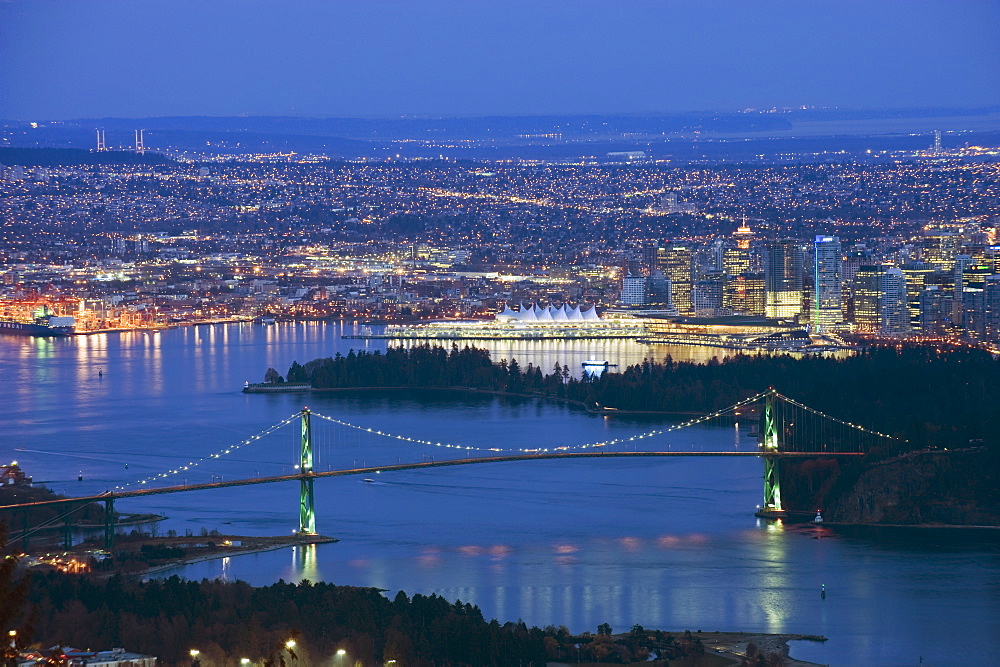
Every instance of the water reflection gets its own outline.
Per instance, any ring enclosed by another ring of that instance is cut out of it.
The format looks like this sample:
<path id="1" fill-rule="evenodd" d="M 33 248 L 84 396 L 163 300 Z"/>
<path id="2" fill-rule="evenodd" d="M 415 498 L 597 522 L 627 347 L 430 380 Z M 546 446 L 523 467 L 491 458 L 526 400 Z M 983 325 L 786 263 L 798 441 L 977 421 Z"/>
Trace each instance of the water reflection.
<path id="1" fill-rule="evenodd" d="M 303 578 L 450 597 L 479 604 L 487 618 L 594 631 L 600 622 L 625 630 L 636 622 L 647 627 L 807 632 L 833 637 L 814 659 L 824 663 L 885 664 L 915 662 L 917 648 L 929 663 L 961 655 L 967 664 L 991 664 L 996 648 L 993 638 L 972 645 L 955 637 L 997 637 L 1000 554 L 996 544 L 967 541 L 954 533 L 942 538 L 841 533 L 754 521 L 752 511 L 761 498 L 760 461 L 753 459 L 537 461 L 382 475 L 376 485 L 342 480 L 316 482 L 319 530 L 342 540 L 334 543 L 205 562 L 180 569 L 184 577 L 242 579 L 256 585 Z M 172 469 L 240 441 L 302 408 L 300 395 L 241 395 L 243 380 L 259 380 L 268 365 L 284 372 L 290 364 L 360 348 L 384 349 L 385 341 L 341 340 L 353 324 L 188 327 L 155 333 L 105 334 L 59 341 L 4 340 L 0 348 L 0 373 L 14 381 L 0 423 L 13 446 L 29 449 L 18 456 L 25 468 L 66 494 L 98 493 L 121 482 L 125 460 L 131 477 Z M 604 419 L 546 401 L 443 393 L 318 394 L 309 397 L 310 408 L 350 422 L 437 441 L 502 447 L 542 441 L 577 444 L 650 430 L 671 423 L 659 416 Z M 297 488 L 276 486 L 130 500 L 123 511 L 161 511 L 171 516 L 163 530 L 222 528 L 224 522 L 238 522 L 241 535 L 284 535 L 298 524 Z M 210 481 L 213 475 L 245 475 L 295 462 L 297 433 L 291 428 L 241 450 L 228 462 L 185 470 L 192 481 Z M 367 439 L 359 433 L 318 435 L 322 465 L 440 455 L 441 450 Z M 494 351 L 502 357 L 520 353 L 547 371 L 558 360 L 576 370 L 583 359 L 602 356 L 622 365 L 665 355 L 620 341 L 600 347 L 535 345 Z M 687 448 L 735 444 L 738 430 L 732 425 L 690 430 L 684 439 L 664 439 L 664 446 Z M 105 368 L 103 381 L 93 377 L 94 366 Z M 817 593 L 824 582 L 830 594 L 824 602 Z"/>

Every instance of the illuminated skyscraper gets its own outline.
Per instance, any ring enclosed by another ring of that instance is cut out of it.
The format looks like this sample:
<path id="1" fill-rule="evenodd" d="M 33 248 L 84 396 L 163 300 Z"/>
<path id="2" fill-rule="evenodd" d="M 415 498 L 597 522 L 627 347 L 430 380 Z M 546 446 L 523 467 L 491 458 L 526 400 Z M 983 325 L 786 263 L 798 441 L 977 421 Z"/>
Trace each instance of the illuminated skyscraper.
<path id="1" fill-rule="evenodd" d="M 861 266 L 856 273 L 853 288 L 853 320 L 857 331 L 871 333 L 903 333 L 910 330 L 909 312 L 907 305 L 906 278 L 899 267 L 873 266 Z"/>
<path id="2" fill-rule="evenodd" d="M 907 306 L 906 280 L 902 271 L 897 266 L 886 269 L 880 278 L 880 317 L 881 331 L 887 333 L 904 333 L 910 331 L 909 314 Z"/>
<path id="3" fill-rule="evenodd" d="M 723 307 L 723 289 L 725 282 L 725 275 L 720 271 L 713 271 L 695 283 L 692 293 L 695 315 L 699 317 L 715 317 L 725 314 Z"/>
<path id="4" fill-rule="evenodd" d="M 913 330 L 922 330 L 920 297 L 927 284 L 926 280 L 928 276 L 934 273 L 933 267 L 922 262 L 916 262 L 912 264 L 903 265 L 901 269 L 906 279 L 907 289 L 907 306 L 909 313 L 910 325 Z"/>
<path id="5" fill-rule="evenodd" d="M 692 291 L 692 252 L 687 246 L 671 244 L 658 250 L 658 269 L 670 279 L 672 301 L 674 306 L 680 314 L 693 314 Z"/>
<path id="6" fill-rule="evenodd" d="M 855 328 L 858 332 L 872 333 L 876 332 L 881 328 L 880 315 L 880 279 L 883 267 L 866 265 L 858 268 L 855 273 L 852 288 L 852 317 Z"/>
<path id="7" fill-rule="evenodd" d="M 620 297 L 620 302 L 624 305 L 642 305 L 646 304 L 645 297 L 646 278 L 640 275 L 636 276 L 629 274 L 623 278 L 623 286 Z"/>
<path id="8" fill-rule="evenodd" d="M 729 279 L 725 286 L 723 296 L 723 307 L 737 314 L 755 316 L 763 316 L 765 312 L 765 283 L 764 274 L 742 273 Z"/>
<path id="9" fill-rule="evenodd" d="M 841 242 L 837 236 L 816 236 L 814 242 L 814 289 L 812 303 L 812 325 L 815 331 L 826 331 L 841 321 L 842 311 L 842 286 L 841 282 L 842 260 Z"/>
<path id="10" fill-rule="evenodd" d="M 646 278 L 646 285 L 645 290 L 646 298 L 645 305 L 661 310 L 674 312 L 671 296 L 671 286 L 669 278 L 658 270 L 654 270 L 652 274 Z"/>
<path id="11" fill-rule="evenodd" d="M 986 338 L 993 341 L 1000 341 L 1000 275 L 994 275 L 987 277 L 984 281 L 984 304 L 985 312 L 984 316 L 985 332 Z"/>
<path id="12" fill-rule="evenodd" d="M 766 299 L 766 317 L 787 319 L 795 317 L 801 313 L 802 306 L 803 274 L 803 255 L 801 242 L 793 239 L 786 239 L 766 245 L 764 260 Z"/>
<path id="13" fill-rule="evenodd" d="M 954 230 L 931 229 L 925 230 L 923 242 L 924 250 L 924 261 L 937 267 L 948 271 L 952 270 L 955 258 L 959 251 L 962 240 L 961 234 Z"/>

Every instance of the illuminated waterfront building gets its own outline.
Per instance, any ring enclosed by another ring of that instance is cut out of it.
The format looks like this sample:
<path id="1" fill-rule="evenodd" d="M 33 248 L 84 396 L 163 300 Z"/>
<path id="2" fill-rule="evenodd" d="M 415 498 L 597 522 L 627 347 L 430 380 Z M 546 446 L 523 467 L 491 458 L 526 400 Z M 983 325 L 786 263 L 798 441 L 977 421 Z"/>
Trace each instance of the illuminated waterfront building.
<path id="1" fill-rule="evenodd" d="M 910 331 L 910 321 L 907 303 L 906 279 L 901 269 L 897 267 L 877 266 L 862 266 L 856 273 L 853 288 L 853 320 L 857 331 L 871 333 L 904 333 Z"/>
<path id="2" fill-rule="evenodd" d="M 642 305 L 646 304 L 646 278 L 640 275 L 633 275 L 630 273 L 623 278 L 623 285 L 620 297 L 620 303 L 627 306 Z"/>
<path id="3" fill-rule="evenodd" d="M 920 298 L 927 285 L 927 277 L 934 273 L 934 267 L 923 262 L 915 262 L 915 263 L 903 265 L 901 269 L 906 279 L 907 291 L 907 306 L 911 329 L 918 331 L 922 331 L 921 307 Z"/>
<path id="4" fill-rule="evenodd" d="M 786 239 L 766 245 L 764 266 L 766 296 L 765 313 L 768 318 L 793 318 L 801 314 L 803 282 L 803 255 L 801 242 L 793 239 Z"/>
<path id="5" fill-rule="evenodd" d="M 919 301 L 920 306 L 919 321 L 919 330 L 924 334 L 946 334 L 950 325 L 950 318 L 952 310 L 952 303 L 951 294 L 937 284 L 928 284 L 920 294 Z"/>
<path id="6" fill-rule="evenodd" d="M 1000 340 L 1000 275 L 991 275 L 984 280 L 984 322 L 985 336 L 990 340 L 996 341 Z"/>
<path id="7" fill-rule="evenodd" d="M 842 290 L 841 277 L 842 259 L 840 238 L 833 236 L 816 236 L 814 242 L 814 256 L 812 312 L 812 326 L 816 332 L 826 331 L 840 322 L 842 315 Z"/>
<path id="8" fill-rule="evenodd" d="M 692 294 L 693 300 L 693 305 L 696 317 L 718 317 L 726 314 L 723 308 L 723 290 L 725 282 L 725 274 L 720 271 L 713 271 L 695 283 Z"/>
<path id="9" fill-rule="evenodd" d="M 881 327 L 880 314 L 880 280 L 883 269 L 879 266 L 868 265 L 859 267 L 854 276 L 852 287 L 852 309 L 851 316 L 856 330 L 860 332 L 871 333 L 877 332 Z"/>
<path id="10" fill-rule="evenodd" d="M 730 278 L 751 271 L 751 258 L 749 249 L 731 248 L 724 248 L 722 255 L 722 269 Z"/>
<path id="11" fill-rule="evenodd" d="M 909 331 L 909 315 L 907 306 L 906 280 L 902 271 L 897 267 L 889 267 L 880 277 L 879 285 L 880 291 L 880 328 L 883 333 L 905 333 Z"/>
<path id="12" fill-rule="evenodd" d="M 765 284 L 764 273 L 744 273 L 732 277 L 728 280 L 724 288 L 723 299 L 723 307 L 737 314 L 762 317 L 765 311 Z"/>
<path id="13" fill-rule="evenodd" d="M 671 286 L 670 279 L 658 270 L 654 270 L 650 276 L 646 278 L 646 305 L 662 310 L 669 311 L 674 311 L 674 308 L 671 297 Z"/>
<path id="14" fill-rule="evenodd" d="M 668 247 L 659 249 L 657 258 L 659 271 L 669 278 L 671 286 L 671 301 L 680 314 L 689 314 L 693 312 L 692 291 L 692 252 L 687 246 L 670 244 Z"/>
<path id="15" fill-rule="evenodd" d="M 980 289 L 985 278 L 994 273 L 991 266 L 979 263 L 975 263 L 973 259 L 967 255 L 957 255 L 953 271 L 954 284 L 953 297 L 953 322 L 957 325 L 967 328 L 965 320 L 966 314 L 969 310 L 965 305 L 966 297 L 966 292 L 976 289 Z M 971 312 L 975 312 L 976 307 L 972 306 Z"/>

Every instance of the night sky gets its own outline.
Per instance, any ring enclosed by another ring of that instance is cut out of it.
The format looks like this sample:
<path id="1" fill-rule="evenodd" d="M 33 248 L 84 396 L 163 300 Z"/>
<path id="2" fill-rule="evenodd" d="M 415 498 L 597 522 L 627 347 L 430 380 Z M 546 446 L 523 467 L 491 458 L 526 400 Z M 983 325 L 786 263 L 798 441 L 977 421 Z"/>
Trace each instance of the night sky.
<path id="1" fill-rule="evenodd" d="M 0 118 L 31 120 L 108 116 L 223 115 L 369 116 L 617 113 L 722 110 L 806 105 L 852 107 L 969 107 L 1000 104 L 1000 1 L 996 0 L 659 0 L 447 1 L 439 0 L 0 0 Z"/>

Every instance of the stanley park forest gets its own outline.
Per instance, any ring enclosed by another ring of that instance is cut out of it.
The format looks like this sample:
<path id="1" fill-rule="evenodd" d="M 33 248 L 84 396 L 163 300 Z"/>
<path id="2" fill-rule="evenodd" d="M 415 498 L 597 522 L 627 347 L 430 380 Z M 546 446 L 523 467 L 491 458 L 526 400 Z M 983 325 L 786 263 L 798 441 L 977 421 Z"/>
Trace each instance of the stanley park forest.
<path id="1" fill-rule="evenodd" d="M 404 387 L 421 388 L 463 388 L 564 399 L 576 402 L 587 409 L 690 414 L 711 413 L 773 387 L 786 396 L 827 413 L 899 438 L 883 450 L 868 453 L 882 457 L 929 447 L 961 447 L 975 441 L 993 450 L 1000 448 L 1000 363 L 985 351 L 966 349 L 937 350 L 924 347 L 874 347 L 843 358 L 739 355 L 702 364 L 674 361 L 670 357 L 595 376 L 574 377 L 566 366 L 546 370 L 529 364 L 523 367 L 515 360 L 494 362 L 487 350 L 454 346 L 450 348 L 423 346 L 354 353 L 292 364 L 284 378 L 270 368 L 264 380 L 308 384 L 317 389 Z"/>
<path id="2" fill-rule="evenodd" d="M 615 636 L 605 623 L 595 633 L 571 634 L 565 627 L 529 628 L 523 623 L 486 621 L 476 606 L 436 596 L 397 594 L 392 600 L 376 589 L 340 586 L 319 582 L 279 583 L 256 588 L 242 582 L 188 581 L 175 577 L 139 582 L 117 576 L 104 580 L 52 572 L 18 576 L 10 558 L 0 568 L 0 623 L 17 628 L 19 646 L 127 646 L 148 655 L 156 655 L 163 665 L 190 665 L 189 651 L 197 646 L 201 664 L 226 665 L 248 656 L 254 663 L 274 666 L 319 664 L 342 652 L 349 664 L 450 665 L 543 665 L 550 661 L 624 663 L 647 660 L 653 655 L 664 661 L 701 655 L 706 651 L 695 632 L 673 634 L 636 627 Z M 758 665 L 779 665 L 784 663 L 781 655 L 760 653 Z"/>

